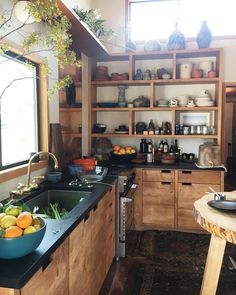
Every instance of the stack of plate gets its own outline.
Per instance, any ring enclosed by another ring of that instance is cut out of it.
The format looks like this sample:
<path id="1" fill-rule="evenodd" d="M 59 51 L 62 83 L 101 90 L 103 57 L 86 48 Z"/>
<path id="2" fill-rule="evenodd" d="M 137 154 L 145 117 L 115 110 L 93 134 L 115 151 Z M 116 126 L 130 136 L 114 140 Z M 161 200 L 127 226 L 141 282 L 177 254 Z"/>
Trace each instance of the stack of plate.
<path id="1" fill-rule="evenodd" d="M 214 101 L 209 97 L 201 96 L 200 97 L 196 97 L 195 100 L 196 105 L 200 107 L 204 107 L 202 106 L 207 107 L 213 106 L 215 105 Z"/>

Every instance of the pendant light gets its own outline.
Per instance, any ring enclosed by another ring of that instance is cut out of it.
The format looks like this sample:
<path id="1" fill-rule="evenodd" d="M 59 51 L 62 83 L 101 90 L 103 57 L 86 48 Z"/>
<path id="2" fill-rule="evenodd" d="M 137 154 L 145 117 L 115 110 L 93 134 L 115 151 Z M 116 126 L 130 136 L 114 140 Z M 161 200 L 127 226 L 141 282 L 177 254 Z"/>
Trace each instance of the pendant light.
<path id="1" fill-rule="evenodd" d="M 31 2 L 29 1 L 21 1 L 23 0 L 16 2 L 14 9 L 14 13 L 16 17 L 21 23 L 30 24 L 35 22 L 35 21 L 34 17 L 30 15 L 28 5 Z"/>

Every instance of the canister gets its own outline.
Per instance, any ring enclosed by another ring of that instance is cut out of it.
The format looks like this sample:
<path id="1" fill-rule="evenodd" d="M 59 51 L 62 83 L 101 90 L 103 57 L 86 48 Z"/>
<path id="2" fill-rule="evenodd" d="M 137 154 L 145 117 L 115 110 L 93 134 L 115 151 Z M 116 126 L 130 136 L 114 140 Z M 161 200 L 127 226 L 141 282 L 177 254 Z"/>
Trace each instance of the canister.
<path id="1" fill-rule="evenodd" d="M 213 62 L 211 61 L 204 61 L 199 63 L 199 67 L 203 72 L 203 77 L 208 77 L 208 72 L 213 70 Z"/>
<path id="2" fill-rule="evenodd" d="M 192 64 L 190 63 L 182 63 L 184 64 L 180 64 L 180 78 L 183 79 L 187 79 L 191 78 Z"/>

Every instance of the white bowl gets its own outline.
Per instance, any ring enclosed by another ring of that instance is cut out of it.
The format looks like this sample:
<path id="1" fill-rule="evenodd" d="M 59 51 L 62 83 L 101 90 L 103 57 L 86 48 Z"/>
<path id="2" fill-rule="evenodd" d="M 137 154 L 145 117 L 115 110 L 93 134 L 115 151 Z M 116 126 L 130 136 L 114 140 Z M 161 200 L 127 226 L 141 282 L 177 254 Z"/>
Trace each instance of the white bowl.
<path id="1" fill-rule="evenodd" d="M 194 99 L 196 100 L 194 101 L 199 102 L 208 102 L 212 101 L 210 97 L 198 97 Z"/>

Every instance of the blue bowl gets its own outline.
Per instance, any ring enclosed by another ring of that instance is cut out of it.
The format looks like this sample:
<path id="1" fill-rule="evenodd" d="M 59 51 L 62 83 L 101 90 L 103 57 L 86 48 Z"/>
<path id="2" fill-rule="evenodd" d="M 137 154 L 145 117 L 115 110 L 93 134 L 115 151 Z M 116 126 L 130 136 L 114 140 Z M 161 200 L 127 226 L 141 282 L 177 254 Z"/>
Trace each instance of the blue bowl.
<path id="1" fill-rule="evenodd" d="M 59 182 L 62 178 L 62 172 L 58 172 L 54 171 L 56 172 L 48 172 L 46 177 L 47 181 L 55 183 Z"/>
<path id="2" fill-rule="evenodd" d="M 79 176 L 82 172 L 83 170 L 81 165 L 71 164 L 69 165 L 68 166 L 69 174 L 73 177 L 79 177 Z"/>
<path id="3" fill-rule="evenodd" d="M 13 259 L 17 258 L 22 257 L 34 251 L 40 244 L 44 236 L 46 229 L 46 224 L 45 220 L 39 217 L 38 217 L 43 225 L 41 229 L 31 234 L 24 235 L 19 237 L 11 238 L 0 238 L 0 258 L 3 259 Z"/>

